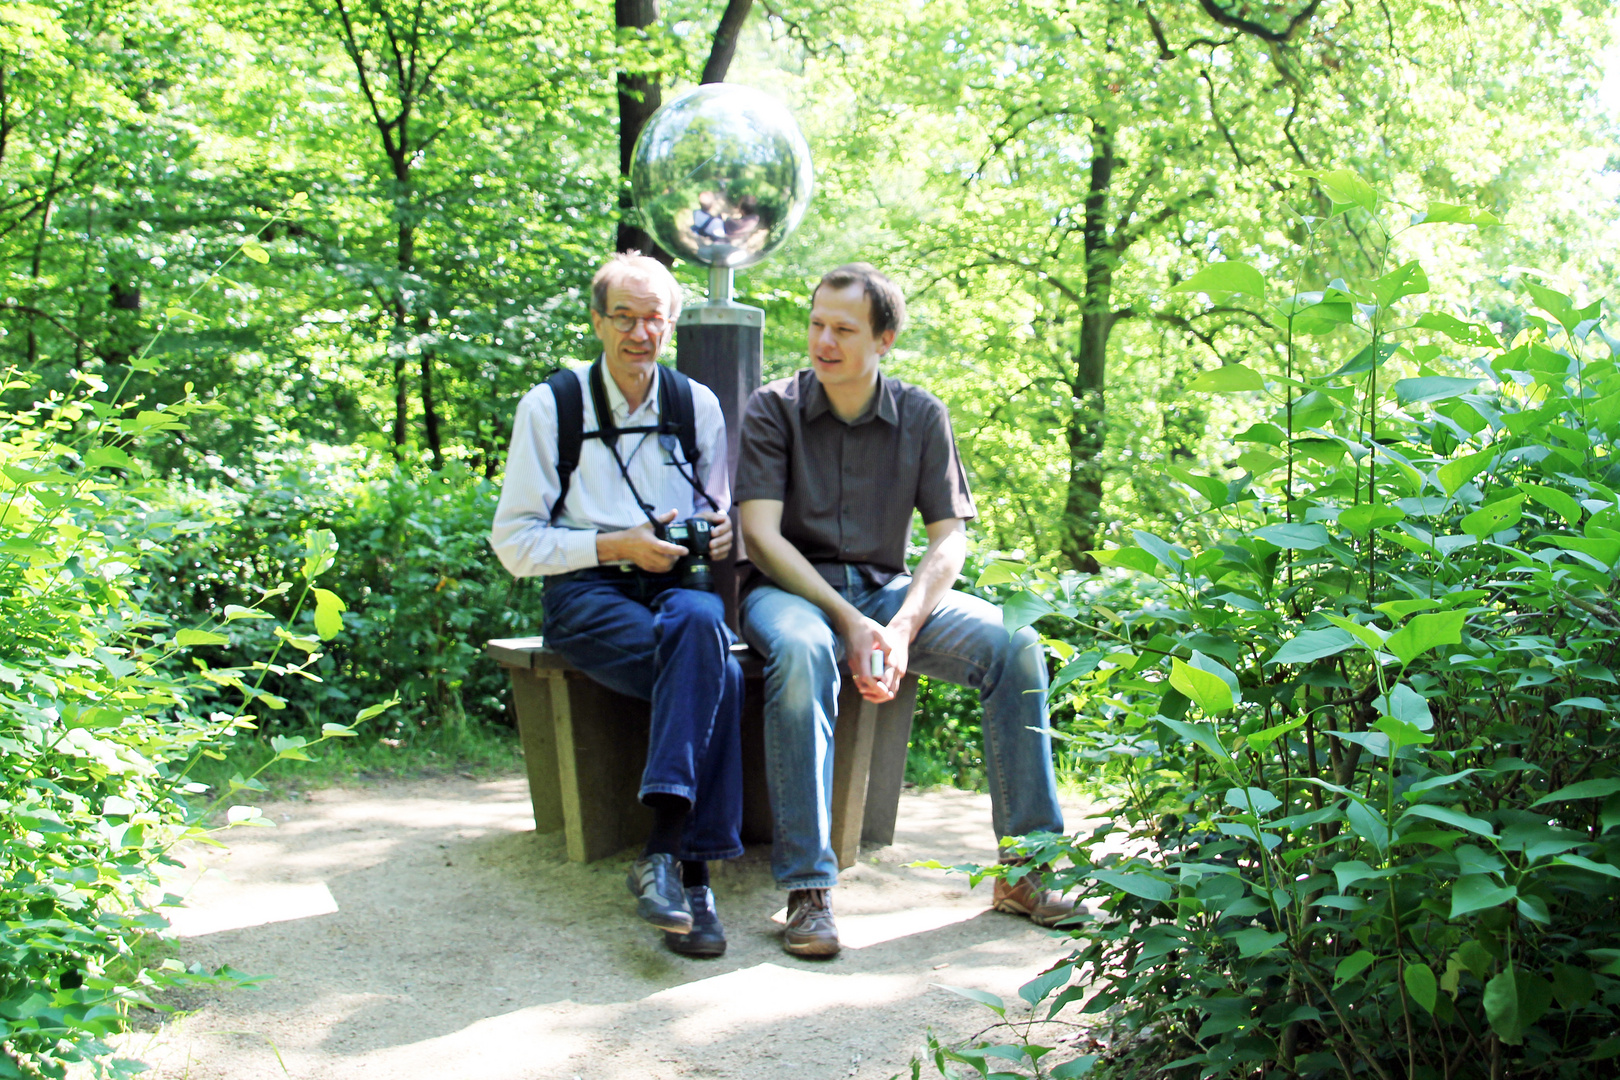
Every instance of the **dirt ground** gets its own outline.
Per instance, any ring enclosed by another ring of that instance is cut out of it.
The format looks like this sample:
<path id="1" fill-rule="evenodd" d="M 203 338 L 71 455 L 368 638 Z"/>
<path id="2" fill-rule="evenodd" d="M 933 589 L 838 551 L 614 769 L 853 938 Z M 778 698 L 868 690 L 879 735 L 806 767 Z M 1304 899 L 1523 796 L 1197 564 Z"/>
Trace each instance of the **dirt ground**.
<path id="1" fill-rule="evenodd" d="M 994 859 L 988 797 L 950 790 L 903 795 L 895 845 L 867 850 L 833 895 L 845 950 L 832 962 L 794 959 L 781 951 L 776 930 L 785 896 L 772 886 L 766 847 L 715 869 L 714 886 L 731 945 L 723 958 L 699 962 L 667 952 L 657 931 L 636 920 L 623 877 L 629 856 L 584 865 L 566 861 L 561 833 L 536 834 L 522 777 L 482 781 L 453 777 L 319 791 L 262 808 L 278 827 L 233 830 L 226 851 L 195 849 L 170 887 L 187 901 L 171 913 L 181 961 L 269 976 L 257 989 L 197 993 L 179 1017 L 123 1040 L 120 1049 L 153 1065 L 152 1080 L 675 1080 L 679 1078 L 885 1079 L 905 1070 L 931 1027 L 940 1036 L 965 1037 L 989 1022 L 984 1008 L 939 988 L 942 983 L 987 990 L 1015 1001 L 1017 987 L 1066 953 L 1065 942 L 1021 919 L 988 911 L 990 883 L 969 892 L 965 877 L 904 865 L 928 857 L 951 863 Z M 1084 811 L 1066 807 L 1073 830 Z"/>

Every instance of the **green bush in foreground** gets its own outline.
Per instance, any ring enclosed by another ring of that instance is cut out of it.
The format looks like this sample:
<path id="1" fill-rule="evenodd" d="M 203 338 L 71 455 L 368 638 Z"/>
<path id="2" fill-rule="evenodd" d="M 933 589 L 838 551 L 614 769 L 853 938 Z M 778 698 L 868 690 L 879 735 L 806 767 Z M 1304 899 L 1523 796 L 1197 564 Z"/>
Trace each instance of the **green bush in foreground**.
<path id="1" fill-rule="evenodd" d="M 1540 313 L 1508 348 L 1484 325 L 1415 306 L 1428 287 L 1422 267 L 1410 261 L 1372 279 L 1272 301 L 1287 343 L 1281 372 L 1230 364 L 1197 377 L 1193 391 L 1250 395 L 1275 411 L 1235 437 L 1244 445 L 1233 480 L 1170 470 L 1207 513 L 1211 542 L 1185 545 L 1137 531 L 1134 545 L 1096 554 L 1134 579 L 1084 605 L 1073 587 L 1010 564 L 989 568 L 981 584 L 1010 583 L 1008 625 L 1069 626 L 1054 694 L 1074 698 L 1082 725 L 1071 738 L 1104 759 L 1126 794 L 1116 821 L 1083 838 L 1031 837 L 1022 846 L 1089 903 L 1095 918 L 1073 929 L 1076 951 L 1023 989 L 1038 1024 L 1001 1026 L 1013 1039 L 933 1049 L 943 1075 L 1246 1077 L 1581 1078 L 1612 1074 L 1620 1054 L 1620 790 L 1615 573 L 1620 564 L 1620 367 L 1600 328 L 1601 313 L 1526 277 L 1520 284 Z M 1317 178 L 1328 198 L 1390 252 L 1375 193 L 1357 176 L 1340 170 Z M 1052 1068 L 1035 1031 L 1072 1005 L 1101 1048 Z M 1261 297 L 1267 286 L 1252 267 L 1221 262 L 1187 283 L 1193 291 Z M 1307 361 L 1305 347 L 1360 331 L 1344 362 Z M 1437 204 L 1413 223 L 1489 223 L 1488 214 Z"/>
<path id="2" fill-rule="evenodd" d="M 109 1058 L 102 1038 L 120 1028 L 131 1004 L 150 1004 L 153 989 L 198 979 L 172 959 L 149 971 L 133 959 L 132 944 L 165 924 L 152 908 L 163 899 L 155 870 L 178 841 L 210 838 L 209 813 L 260 782 L 238 775 L 211 801 L 187 770 L 239 729 L 252 727 L 247 708 L 282 709 L 285 683 L 309 679 L 322 645 L 342 629 L 342 600 L 313 583 L 331 568 L 336 552 L 329 532 L 306 536 L 298 587 L 283 583 L 262 591 L 253 606 L 227 605 L 203 626 L 181 626 L 148 603 L 147 563 L 202 524 L 156 510 L 127 449 L 141 438 L 177 428 L 200 406 L 190 402 L 147 410 L 123 407 L 100 379 L 83 375 L 79 392 L 0 411 L 0 738 L 0 1077 L 61 1077 L 70 1062 L 90 1061 L 98 1072 L 125 1076 L 140 1065 Z M 273 642 L 254 662 L 224 666 L 187 655 L 227 644 L 226 625 L 262 624 Z M 301 736 L 275 739 L 273 760 L 304 759 L 312 742 L 354 734 L 350 725 L 329 724 L 314 741 Z M 2 386 L 7 400 L 27 399 L 31 381 L 11 371 Z M 268 824 L 254 807 L 228 806 L 229 824 Z M 313 609 L 313 635 L 288 631 L 303 607 Z M 387 704 L 361 710 L 360 721 L 378 714 Z M 217 706 L 206 713 L 195 704 L 206 697 Z"/>

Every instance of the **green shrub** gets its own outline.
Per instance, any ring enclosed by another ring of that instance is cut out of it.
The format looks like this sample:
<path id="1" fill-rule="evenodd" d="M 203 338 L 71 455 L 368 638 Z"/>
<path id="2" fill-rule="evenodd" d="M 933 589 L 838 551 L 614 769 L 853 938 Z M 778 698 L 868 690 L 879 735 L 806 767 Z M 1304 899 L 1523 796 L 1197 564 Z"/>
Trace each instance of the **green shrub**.
<path id="1" fill-rule="evenodd" d="M 209 815 L 241 793 L 262 787 L 253 775 L 235 777 L 211 801 L 187 771 L 241 729 L 253 727 L 247 710 L 284 708 L 285 685 L 308 680 L 322 643 L 342 630 L 342 600 L 313 583 L 333 565 L 333 537 L 317 530 L 302 538 L 300 585 L 267 582 L 256 605 L 224 605 L 199 625 L 152 606 L 147 566 L 166 550 L 185 543 L 207 524 L 165 508 L 129 452 L 141 439 L 179 429 L 201 406 L 191 401 L 147 409 L 125 404 L 96 376 L 80 375 L 73 395 L 52 392 L 27 404 L 0 408 L 0 668 L 0 1077 L 62 1077 L 72 1062 L 92 1061 L 99 1072 L 127 1076 L 139 1063 L 109 1060 L 103 1038 L 121 1027 L 131 1004 L 151 1004 L 153 990 L 210 976 L 189 973 L 173 958 L 148 970 L 133 949 L 141 937 L 165 926 L 154 908 L 163 898 L 154 868 L 176 844 L 236 824 L 269 824 L 252 805 L 228 806 L 225 825 L 214 825 Z M 302 736 L 276 738 L 269 761 L 308 759 L 312 743 L 353 734 L 351 725 L 331 723 L 313 741 Z M 238 663 L 221 651 L 236 625 L 261 627 L 259 659 Z M 0 381 L 4 400 L 28 402 L 39 393 L 32 378 L 10 371 Z M 286 603 L 293 626 L 301 608 L 312 612 L 314 636 L 291 632 L 265 607 Z M 370 719 L 387 705 L 360 710 L 358 720 Z"/>
<path id="2" fill-rule="evenodd" d="M 428 731 L 454 744 L 471 722 L 506 724 L 508 691 L 504 671 L 483 655 L 486 639 L 540 633 L 539 581 L 513 581 L 486 542 L 500 489 L 454 465 L 440 473 L 415 478 L 393 464 L 346 455 L 335 461 L 285 460 L 277 470 L 233 488 L 176 491 L 171 498 L 190 517 L 206 517 L 214 523 L 166 553 L 155 593 L 163 607 L 190 612 L 191 618 L 212 618 L 233 598 L 269 587 L 310 528 L 328 529 L 337 538 L 336 571 L 347 591 L 346 635 L 311 669 L 323 680 L 287 687 L 287 709 L 262 715 L 263 730 L 305 730 L 352 713 L 360 703 L 397 693 L 403 705 L 379 734 L 410 738 Z M 232 647 L 251 651 L 268 645 L 270 631 L 256 623 L 231 627 Z"/>
<path id="3" fill-rule="evenodd" d="M 1422 267 L 1410 261 L 1370 279 L 1271 300 L 1286 342 L 1277 372 L 1230 364 L 1194 379 L 1193 391 L 1263 396 L 1275 411 L 1240 433 L 1233 478 L 1169 471 L 1205 514 L 1207 540 L 1177 543 L 1139 530 L 1132 545 L 1095 554 L 1139 581 L 1092 605 L 1010 562 L 990 567 L 981 584 L 1010 583 L 1009 624 L 1069 625 L 1055 693 L 1076 703 L 1074 740 L 1105 756 L 1123 797 L 1118 820 L 1083 838 L 1030 837 L 1023 848 L 1090 903 L 1098 917 L 1073 931 L 1077 950 L 1024 995 L 1049 1018 L 1073 1003 L 1110 1031 L 1096 1065 L 1115 1076 L 1230 1077 L 1588 1077 L 1611 1071 L 1620 1054 L 1620 792 L 1615 573 L 1620 564 L 1620 367 L 1599 326 L 1601 313 L 1526 277 L 1520 285 L 1538 314 L 1505 346 L 1488 327 L 1445 311 L 1411 310 L 1428 288 Z M 1371 187 L 1343 171 L 1318 178 L 1325 196 L 1388 258 L 1390 247 Z M 1213 297 L 1266 291 L 1251 267 L 1221 262 L 1188 283 Z M 979 1075 L 1007 1065 L 982 1043 L 964 1055 L 938 1047 L 942 1073 L 966 1063 Z M 1488 214 L 1438 204 L 1416 222 L 1489 223 Z M 1082 1075 L 1094 1058 L 1054 1070 L 1023 1054 L 1035 1075 Z M 1328 347 L 1360 331 L 1347 356 Z"/>

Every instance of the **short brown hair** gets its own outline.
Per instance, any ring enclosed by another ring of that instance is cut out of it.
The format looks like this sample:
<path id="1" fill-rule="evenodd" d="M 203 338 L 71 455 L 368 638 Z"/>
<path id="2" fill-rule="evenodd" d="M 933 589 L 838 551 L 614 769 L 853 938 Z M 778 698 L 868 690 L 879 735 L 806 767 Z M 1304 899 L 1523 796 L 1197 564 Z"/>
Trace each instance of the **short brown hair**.
<path id="1" fill-rule="evenodd" d="M 812 305 L 820 288 L 828 287 L 838 291 L 860 283 L 869 302 L 873 334 L 879 336 L 890 330 L 898 332 L 904 326 L 906 314 L 904 297 L 897 285 L 889 278 L 870 264 L 859 262 L 842 265 L 826 273 L 812 292 Z"/>
<path id="2" fill-rule="evenodd" d="M 670 308 L 668 318 L 672 322 L 679 316 L 682 306 L 682 293 L 672 274 L 664 264 L 637 251 L 615 253 L 594 275 L 592 281 L 592 309 L 602 314 L 606 314 L 608 288 L 629 280 L 642 280 L 661 285 L 669 299 Z"/>

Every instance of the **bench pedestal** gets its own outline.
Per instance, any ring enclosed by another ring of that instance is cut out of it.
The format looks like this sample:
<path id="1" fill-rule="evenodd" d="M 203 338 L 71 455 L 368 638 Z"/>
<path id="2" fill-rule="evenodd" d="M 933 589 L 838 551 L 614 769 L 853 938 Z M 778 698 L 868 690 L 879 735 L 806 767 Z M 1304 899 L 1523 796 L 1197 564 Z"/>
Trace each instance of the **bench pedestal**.
<path id="1" fill-rule="evenodd" d="M 643 842 L 651 827 L 652 813 L 637 799 L 648 739 L 648 704 L 608 690 L 544 647 L 541 637 L 490 640 L 488 654 L 509 671 L 537 831 L 564 830 L 568 856 L 573 861 L 594 861 Z M 849 678 L 842 681 L 834 743 L 833 844 L 840 869 L 854 865 L 862 842 L 881 845 L 892 843 L 916 693 L 916 676 L 907 675 L 895 700 L 879 705 L 862 701 Z M 763 844 L 771 839 L 772 817 L 766 778 L 763 721 L 763 661 L 744 645 L 733 649 L 743 667 L 745 686 L 741 732 L 744 782 L 743 841 Z"/>

